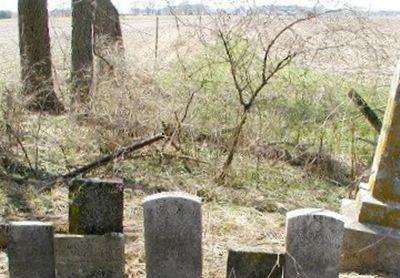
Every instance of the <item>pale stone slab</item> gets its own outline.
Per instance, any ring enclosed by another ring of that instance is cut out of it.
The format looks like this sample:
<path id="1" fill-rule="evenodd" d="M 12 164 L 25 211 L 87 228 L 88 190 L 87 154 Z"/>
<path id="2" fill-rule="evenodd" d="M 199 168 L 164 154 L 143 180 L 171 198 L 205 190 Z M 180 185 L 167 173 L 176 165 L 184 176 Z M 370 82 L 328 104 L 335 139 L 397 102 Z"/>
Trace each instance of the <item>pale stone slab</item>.
<path id="1" fill-rule="evenodd" d="M 52 225 L 48 223 L 38 222 L 10 222 L 7 228 L 8 236 L 8 246 L 9 268 L 10 278 L 55 278 L 54 248 L 53 237 L 54 234 Z"/>
<path id="2" fill-rule="evenodd" d="M 147 278 L 200 278 L 202 274 L 202 233 L 201 200 L 196 197 L 182 193 L 163 193 L 154 195 L 147 198 L 143 201 L 144 215 L 144 225 Z"/>
<path id="3" fill-rule="evenodd" d="M 286 222 L 286 256 L 284 269 L 286 278 L 322 278 L 339 278 L 340 258 L 344 227 L 344 222 L 342 216 L 334 212 L 318 209 L 302 209 L 288 212 Z"/>
<path id="4" fill-rule="evenodd" d="M 250 247 L 231 247 L 228 252 L 227 273 L 227 278 L 263 278 L 267 277 L 272 278 L 282 278 L 284 259 L 285 258 L 284 249 L 282 246 L 269 246 L 264 248 Z"/>
<path id="5" fill-rule="evenodd" d="M 86 179 L 74 179 L 69 186 L 69 232 L 72 234 L 88 234 L 100 235 L 113 232 L 118 233 L 123 233 L 123 182 L 120 180 L 108 180 Z"/>
<path id="6" fill-rule="evenodd" d="M 361 223 L 357 221 L 357 201 L 345 199 L 342 202 L 341 212 L 345 219 L 345 230 L 343 242 L 341 262 L 341 271 L 346 272 L 355 271 L 361 273 L 375 273 L 379 272 L 400 273 L 400 229 L 396 229 L 377 225 Z"/>
<path id="7" fill-rule="evenodd" d="M 57 278 L 123 278 L 125 265 L 124 256 L 124 234 L 112 233 L 104 235 L 70 235 L 56 234 L 54 241 L 55 248 L 56 268 Z"/>

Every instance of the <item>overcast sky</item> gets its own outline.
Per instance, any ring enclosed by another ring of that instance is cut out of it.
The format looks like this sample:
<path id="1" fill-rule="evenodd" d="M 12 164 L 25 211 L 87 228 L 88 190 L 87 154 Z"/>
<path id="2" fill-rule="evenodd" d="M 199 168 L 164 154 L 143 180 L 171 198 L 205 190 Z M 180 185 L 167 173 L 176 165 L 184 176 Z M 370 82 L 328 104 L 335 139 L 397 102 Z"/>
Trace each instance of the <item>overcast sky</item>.
<path id="1" fill-rule="evenodd" d="M 364 8 L 370 10 L 396 10 L 400 11 L 400 1 L 396 0 L 320 0 L 318 2 L 331 8 L 334 7 L 339 7 L 344 3 Z M 249 2 L 258 4 L 293 4 L 309 6 L 313 6 L 318 0 L 238 0 L 189 0 L 190 3 L 200 3 L 212 6 L 234 7 Z M 167 5 L 167 0 L 112 0 L 120 12 L 127 12 L 133 7 L 146 7 L 149 3 L 159 7 Z M 17 11 L 17 4 L 18 0 L 0 0 L 0 10 L 8 10 Z M 48 0 L 49 9 L 70 7 L 71 0 Z M 170 0 L 169 3 L 176 4 L 184 1 L 174 0 Z"/>

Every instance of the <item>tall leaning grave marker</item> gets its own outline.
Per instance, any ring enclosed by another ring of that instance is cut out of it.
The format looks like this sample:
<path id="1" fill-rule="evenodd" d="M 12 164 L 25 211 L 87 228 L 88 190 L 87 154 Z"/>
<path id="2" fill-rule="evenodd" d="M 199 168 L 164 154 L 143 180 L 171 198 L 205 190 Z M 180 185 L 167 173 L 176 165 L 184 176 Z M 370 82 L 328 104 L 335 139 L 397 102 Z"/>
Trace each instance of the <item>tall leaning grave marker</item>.
<path id="1" fill-rule="evenodd" d="M 400 79 L 400 62 L 394 75 L 387 107 L 374 159 L 370 178 L 368 184 L 361 184 L 356 201 L 345 199 L 342 203 L 342 214 L 346 217 L 342 262 L 342 271 L 380 271 L 400 273 L 400 218 Z"/>

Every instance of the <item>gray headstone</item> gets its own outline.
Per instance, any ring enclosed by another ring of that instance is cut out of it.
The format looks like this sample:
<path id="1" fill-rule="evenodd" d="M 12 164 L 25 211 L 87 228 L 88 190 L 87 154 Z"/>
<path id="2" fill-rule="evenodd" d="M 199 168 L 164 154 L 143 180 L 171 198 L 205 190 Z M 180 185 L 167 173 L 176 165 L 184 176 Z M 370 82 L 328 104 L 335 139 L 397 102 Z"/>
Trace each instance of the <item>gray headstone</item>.
<path id="1" fill-rule="evenodd" d="M 72 234 L 89 234 L 100 235 L 113 232 L 118 233 L 123 233 L 123 184 L 121 180 L 111 181 L 107 181 L 92 179 L 74 179 L 69 186 L 69 232 Z"/>
<path id="2" fill-rule="evenodd" d="M 286 222 L 286 256 L 284 269 L 286 278 L 339 278 L 341 248 L 342 244 L 344 229 L 344 224 L 342 216 L 334 212 L 318 209 L 302 209 L 288 212 Z"/>
<path id="3" fill-rule="evenodd" d="M 48 223 L 38 222 L 10 222 L 7 228 L 8 236 L 8 246 L 9 268 L 10 278 L 55 278 L 55 273 L 53 235 L 54 235 L 52 225 Z"/>
<path id="4" fill-rule="evenodd" d="M 54 243 L 55 247 L 56 268 L 57 278 L 123 278 L 125 265 L 124 254 L 124 234 L 112 233 L 104 235 L 65 235 L 59 234 L 55 235 Z"/>
<path id="5" fill-rule="evenodd" d="M 144 213 L 144 225 L 147 278 L 200 278 L 202 274 L 202 231 L 201 208 L 201 200 L 196 197 L 182 193 L 161 193 L 146 198 L 143 203 Z"/>
<path id="6" fill-rule="evenodd" d="M 284 259 L 285 258 L 283 249 L 276 246 L 269 246 L 265 248 L 233 248 L 229 250 L 227 268 L 227 278 L 267 278 L 265 277 L 274 278 L 282 278 Z"/>

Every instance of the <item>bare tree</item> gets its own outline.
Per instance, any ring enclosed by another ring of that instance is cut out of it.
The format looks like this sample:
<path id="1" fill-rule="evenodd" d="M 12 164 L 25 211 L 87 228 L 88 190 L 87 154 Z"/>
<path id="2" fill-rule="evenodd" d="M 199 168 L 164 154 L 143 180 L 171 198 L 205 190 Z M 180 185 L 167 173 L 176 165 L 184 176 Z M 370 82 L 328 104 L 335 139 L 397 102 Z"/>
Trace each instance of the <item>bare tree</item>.
<path id="1" fill-rule="evenodd" d="M 65 109 L 54 92 L 50 46 L 50 40 L 48 22 L 47 0 L 19 0 L 18 4 L 19 20 L 19 40 L 21 63 L 21 77 L 23 84 L 23 94 L 29 97 L 27 107 L 32 110 L 38 111 L 42 111 L 56 114 L 61 112 Z"/>
<path id="2" fill-rule="evenodd" d="M 224 49 L 223 58 L 228 65 L 241 108 L 241 113 L 238 123 L 234 129 L 228 149 L 228 154 L 223 166 L 222 171 L 218 178 L 219 181 L 223 181 L 234 159 L 241 134 L 253 107 L 257 99 L 277 73 L 289 65 L 298 54 L 298 50 L 288 49 L 279 54 L 271 55 L 275 47 L 279 44 L 279 40 L 288 32 L 295 32 L 291 29 L 298 24 L 315 18 L 319 15 L 313 13 L 309 13 L 303 17 L 297 18 L 286 24 L 272 36 L 268 39 L 261 37 L 259 31 L 255 32 L 258 42 L 263 47 L 260 55 L 251 46 L 246 44 L 248 40 L 247 34 L 243 34 L 243 30 L 249 30 L 245 26 L 250 26 L 257 16 L 250 11 L 248 15 L 243 17 L 238 20 L 229 16 L 219 16 L 217 19 L 217 28 L 215 31 L 219 40 L 221 41 Z"/>
<path id="3" fill-rule="evenodd" d="M 94 0 L 94 16 L 93 20 L 94 36 L 94 47 L 93 45 L 94 54 L 97 58 L 96 67 L 96 75 L 101 75 L 106 72 L 113 71 L 115 66 L 114 60 L 117 60 L 123 56 L 123 48 L 122 33 L 118 11 L 117 10 L 110 0 Z"/>
<path id="4" fill-rule="evenodd" d="M 92 82 L 93 68 L 92 39 L 92 21 L 93 17 L 92 0 L 72 0 L 72 20 L 71 59 L 71 74 L 72 90 L 71 95 L 73 105 L 76 101 L 80 103 L 85 102 L 88 98 L 90 91 Z"/>

